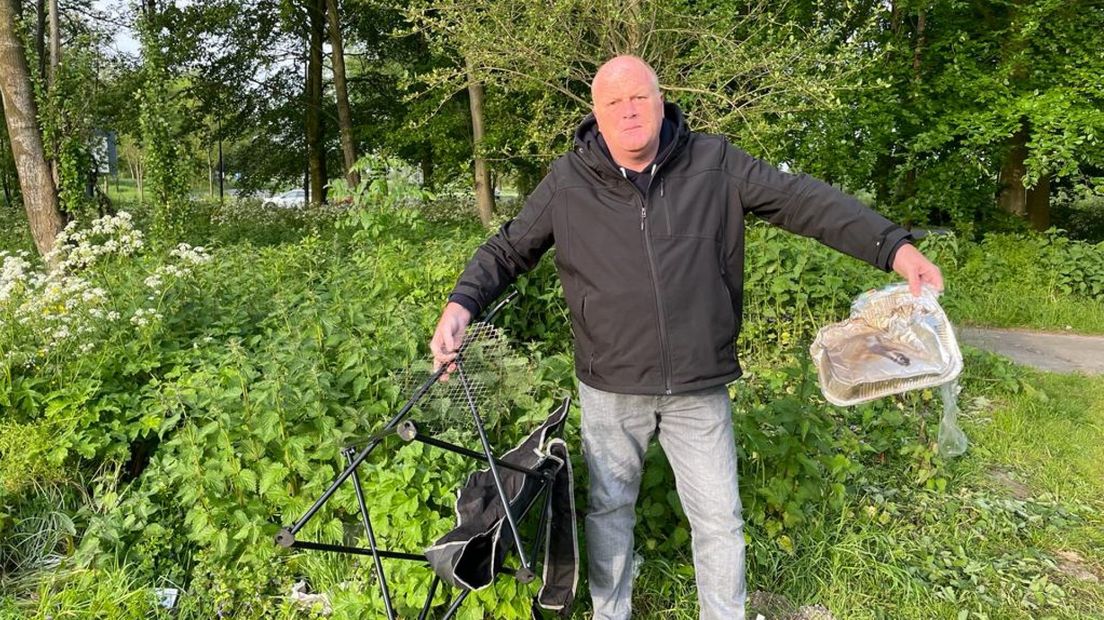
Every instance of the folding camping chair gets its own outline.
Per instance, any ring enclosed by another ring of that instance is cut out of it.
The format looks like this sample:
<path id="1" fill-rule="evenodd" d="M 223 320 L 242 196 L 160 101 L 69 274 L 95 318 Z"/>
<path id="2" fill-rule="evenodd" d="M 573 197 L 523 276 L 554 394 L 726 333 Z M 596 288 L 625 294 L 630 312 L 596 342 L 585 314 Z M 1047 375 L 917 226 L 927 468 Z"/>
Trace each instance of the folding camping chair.
<path id="1" fill-rule="evenodd" d="M 512 450 L 501 457 L 494 456 L 474 395 L 479 386 L 465 369 L 466 355 L 474 345 L 497 333 L 488 323 L 491 317 L 513 297 L 513 293 L 469 329 L 455 361 L 455 376 L 481 445 L 481 453 L 424 433 L 410 417 L 412 408 L 436 387 L 445 367 L 429 375 L 382 430 L 365 439 L 366 445 L 358 451 L 354 445 L 342 450 L 348 465 L 300 520 L 276 534 L 276 543 L 284 547 L 371 556 L 388 620 L 396 619 L 382 558 L 427 563 L 435 573 L 418 620 L 428 620 L 436 590 L 443 582 L 461 590 L 448 604 L 442 620 L 453 618 L 469 594 L 490 585 L 498 573 L 511 574 L 522 584 L 534 580 L 537 552 L 544 546 L 542 586 L 533 603 L 533 617 L 539 617 L 544 609 L 563 617 L 569 616 L 578 580 L 578 554 L 570 460 L 562 435 L 570 400 L 566 398 L 541 425 Z M 424 555 L 382 549 L 376 538 L 369 510 L 371 494 L 366 494 L 356 469 L 389 438 L 397 436 L 402 442 L 399 447 L 416 441 L 487 463 L 487 468 L 469 475 L 456 501 L 457 526 L 426 549 Z M 299 540 L 295 537 L 346 481 L 351 478 L 367 540 L 368 548 Z M 528 548 L 524 543 L 518 524 L 540 505 L 538 528 Z M 505 560 L 511 549 L 517 555 L 518 568 L 506 569 Z"/>

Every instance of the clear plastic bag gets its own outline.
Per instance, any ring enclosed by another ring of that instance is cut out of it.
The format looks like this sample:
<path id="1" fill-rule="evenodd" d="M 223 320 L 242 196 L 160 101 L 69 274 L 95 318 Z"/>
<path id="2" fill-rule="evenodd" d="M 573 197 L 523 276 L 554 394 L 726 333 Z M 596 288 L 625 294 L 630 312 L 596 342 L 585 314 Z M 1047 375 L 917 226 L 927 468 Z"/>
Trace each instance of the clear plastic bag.
<path id="1" fill-rule="evenodd" d="M 946 457 L 956 457 L 962 455 L 968 448 L 968 439 L 957 423 L 958 408 L 957 403 L 957 396 L 960 390 L 957 380 L 945 384 L 940 387 L 941 396 L 943 401 L 943 411 L 937 435 L 937 448 L 940 455 Z"/>

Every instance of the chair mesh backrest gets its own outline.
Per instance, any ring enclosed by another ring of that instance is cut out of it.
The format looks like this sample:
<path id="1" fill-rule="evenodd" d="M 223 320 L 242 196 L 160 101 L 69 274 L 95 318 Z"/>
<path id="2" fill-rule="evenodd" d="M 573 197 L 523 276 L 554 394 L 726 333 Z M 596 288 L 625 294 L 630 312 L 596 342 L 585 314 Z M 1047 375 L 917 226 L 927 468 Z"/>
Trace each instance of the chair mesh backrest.
<path id="1" fill-rule="evenodd" d="M 531 394 L 532 390 L 527 377 L 529 371 L 527 358 L 512 351 L 506 336 L 501 330 L 487 323 L 477 322 L 467 328 L 460 354 L 460 371 L 451 373 L 447 381 L 436 381 L 414 407 L 411 418 L 430 429 L 441 431 L 450 429 L 473 433 L 468 397 L 469 393 L 488 427 L 495 427 L 500 416 L 514 407 L 518 399 Z M 424 361 L 407 368 L 395 378 L 401 393 L 411 393 L 415 387 L 425 382 L 432 372 L 432 362 Z M 465 390 L 465 379 L 469 390 Z"/>

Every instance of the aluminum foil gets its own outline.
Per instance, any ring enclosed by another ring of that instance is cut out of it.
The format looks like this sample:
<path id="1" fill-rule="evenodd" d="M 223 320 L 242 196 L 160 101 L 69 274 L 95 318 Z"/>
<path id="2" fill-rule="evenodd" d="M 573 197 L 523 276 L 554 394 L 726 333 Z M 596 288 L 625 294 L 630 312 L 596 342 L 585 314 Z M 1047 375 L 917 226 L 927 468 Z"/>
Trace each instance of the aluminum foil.
<path id="1" fill-rule="evenodd" d="M 819 331 L 810 351 L 818 371 L 821 389 L 827 400 L 837 405 L 848 406 L 907 391 L 942 385 L 956 378 L 962 369 L 962 357 L 953 330 L 932 289 L 925 287 L 920 296 L 913 296 L 905 283 L 901 283 L 863 294 L 853 303 L 851 315 L 847 320 L 826 326 Z"/>

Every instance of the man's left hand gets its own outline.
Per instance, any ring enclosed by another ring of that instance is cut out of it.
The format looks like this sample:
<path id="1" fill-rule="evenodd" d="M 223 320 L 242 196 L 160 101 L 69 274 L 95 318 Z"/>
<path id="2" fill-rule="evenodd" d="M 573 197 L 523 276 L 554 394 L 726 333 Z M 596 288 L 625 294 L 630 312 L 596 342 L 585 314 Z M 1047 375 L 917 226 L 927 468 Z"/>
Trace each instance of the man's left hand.
<path id="1" fill-rule="evenodd" d="M 943 281 L 941 273 L 938 267 L 930 261 L 917 249 L 913 245 L 906 243 L 897 250 L 892 266 L 894 271 L 908 281 L 910 290 L 914 296 L 919 296 L 921 292 L 921 286 L 925 284 L 929 285 L 939 292 L 943 291 Z"/>

